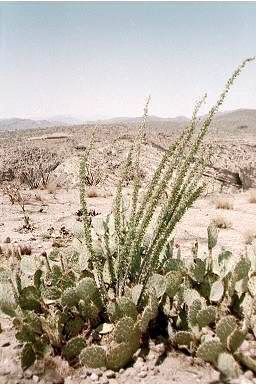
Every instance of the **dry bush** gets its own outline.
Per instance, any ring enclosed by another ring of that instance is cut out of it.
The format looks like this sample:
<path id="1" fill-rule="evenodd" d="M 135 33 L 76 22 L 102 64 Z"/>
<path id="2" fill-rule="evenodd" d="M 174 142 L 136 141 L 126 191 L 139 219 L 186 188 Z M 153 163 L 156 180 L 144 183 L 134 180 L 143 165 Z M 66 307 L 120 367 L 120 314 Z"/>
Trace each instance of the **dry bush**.
<path id="1" fill-rule="evenodd" d="M 11 152 L 2 163 L 2 168 L 6 172 L 1 171 L 2 179 L 9 180 L 9 181 L 15 179 L 22 183 L 27 185 L 32 189 L 36 189 L 41 185 L 46 188 L 51 172 L 60 164 L 60 160 L 57 154 L 46 149 L 34 146 L 28 146 L 22 149 L 18 148 L 15 148 L 15 151 Z"/>
<path id="2" fill-rule="evenodd" d="M 101 195 L 99 191 L 94 187 L 90 187 L 86 189 L 88 190 L 86 191 L 88 199 L 89 198 L 100 197 Z"/>
<path id="3" fill-rule="evenodd" d="M 215 217 L 212 221 L 215 225 L 218 228 L 223 229 L 227 229 L 232 227 L 232 225 L 231 221 L 224 217 L 220 215 L 219 215 Z"/>
<path id="4" fill-rule="evenodd" d="M 220 197 L 215 200 L 215 207 L 218 209 L 223 209 L 232 210 L 233 208 L 233 202 L 229 199 L 225 197 Z"/>
<path id="5" fill-rule="evenodd" d="M 249 194 L 249 202 L 252 203 L 256 203 L 256 189 L 252 189 Z"/>
<path id="6" fill-rule="evenodd" d="M 252 243 L 256 238 L 256 228 L 254 229 L 249 229 L 244 233 L 245 243 L 248 244 L 252 244 Z"/>
<path id="7" fill-rule="evenodd" d="M 23 191 L 20 183 L 16 181 L 12 182 L 3 182 L 1 186 L 1 189 L 2 193 L 8 197 L 12 205 L 15 204 L 19 205 L 22 211 L 23 216 L 24 220 L 24 225 L 23 227 L 27 229 L 32 229 L 30 219 L 26 210 L 25 205 L 29 203 L 28 202 L 30 196 L 25 195 Z"/>

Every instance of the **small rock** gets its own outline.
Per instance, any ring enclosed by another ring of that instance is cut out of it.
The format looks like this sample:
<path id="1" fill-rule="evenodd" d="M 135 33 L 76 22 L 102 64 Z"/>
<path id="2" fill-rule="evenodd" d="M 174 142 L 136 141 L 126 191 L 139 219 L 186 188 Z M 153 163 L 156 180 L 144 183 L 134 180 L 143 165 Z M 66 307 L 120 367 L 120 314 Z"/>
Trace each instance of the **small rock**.
<path id="1" fill-rule="evenodd" d="M 33 375 L 32 380 L 34 381 L 32 382 L 38 383 L 39 381 L 39 377 L 37 375 Z"/>
<path id="2" fill-rule="evenodd" d="M 252 380 L 254 377 L 254 375 L 252 371 L 248 370 L 244 373 L 244 377 L 250 380 Z"/>
<path id="3" fill-rule="evenodd" d="M 101 384 L 109 384 L 109 379 L 105 377 L 102 377 L 101 382 L 100 380 Z"/>
<path id="4" fill-rule="evenodd" d="M 152 350 L 156 352 L 159 355 L 161 355 L 165 353 L 166 348 L 164 344 L 165 343 L 162 343 L 154 345 L 154 347 L 152 347 Z"/>
<path id="5" fill-rule="evenodd" d="M 109 379 L 114 378 L 116 377 L 116 373 L 115 372 L 111 370 L 107 370 L 104 374 L 106 377 L 107 378 Z"/>
<path id="6" fill-rule="evenodd" d="M 155 375 L 157 375 L 160 371 L 158 367 L 155 367 L 153 373 Z"/>
<path id="7" fill-rule="evenodd" d="M 188 356 L 186 360 L 187 360 L 190 365 L 193 365 L 194 364 L 194 360 L 193 357 L 189 356 Z"/>
<path id="8" fill-rule="evenodd" d="M 135 371 L 136 370 L 132 367 L 127 368 L 124 372 L 125 377 L 126 376 L 130 376 L 134 375 Z"/>
<path id="9" fill-rule="evenodd" d="M 119 371 L 120 375 L 121 374 L 124 372 L 124 368 L 121 368 Z"/>
<path id="10" fill-rule="evenodd" d="M 142 358 L 138 358 L 135 363 L 133 367 L 137 370 L 142 370 L 142 369 L 144 366 L 145 365 L 143 360 Z"/>
<path id="11" fill-rule="evenodd" d="M 0 346 L 2 347 L 6 347 L 10 346 L 10 341 L 9 343 L 8 341 L 4 343 Z"/>
<path id="12" fill-rule="evenodd" d="M 91 380 L 94 381 L 98 381 L 99 377 L 98 374 L 97 374 L 94 372 L 93 372 L 90 377 Z"/>
<path id="13" fill-rule="evenodd" d="M 147 376 L 147 372 L 145 371 L 141 371 L 138 373 L 138 377 L 143 378 L 145 378 Z"/>
<path id="14" fill-rule="evenodd" d="M 28 379 L 32 378 L 33 374 L 31 370 L 29 370 L 29 369 L 25 371 L 24 376 L 24 377 Z"/>

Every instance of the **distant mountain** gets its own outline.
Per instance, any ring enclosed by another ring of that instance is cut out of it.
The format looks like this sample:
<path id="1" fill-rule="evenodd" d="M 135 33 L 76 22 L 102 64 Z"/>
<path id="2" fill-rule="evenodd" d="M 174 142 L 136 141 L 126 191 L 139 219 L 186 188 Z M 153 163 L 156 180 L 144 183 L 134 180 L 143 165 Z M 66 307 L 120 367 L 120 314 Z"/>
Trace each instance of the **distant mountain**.
<path id="1" fill-rule="evenodd" d="M 242 133 L 249 133 L 255 135 L 256 133 L 256 109 L 238 109 L 236 110 L 219 113 L 216 115 L 213 121 L 213 129 L 218 133 L 233 134 Z"/>
<path id="2" fill-rule="evenodd" d="M 108 119 L 87 120 L 70 116 L 57 115 L 46 119 L 37 120 L 16 118 L 0 119 L 0 131 L 9 131 L 52 127 L 57 126 L 68 126 L 86 124 L 91 124 L 96 122 L 102 124 L 130 124 L 132 125 L 137 124 L 141 121 L 141 117 L 119 117 Z M 217 113 L 213 121 L 210 132 L 218 134 L 236 134 L 242 131 L 245 133 L 256 134 L 256 109 L 239 109 L 231 111 Z M 149 128 L 157 129 L 157 126 L 174 132 L 182 128 L 190 119 L 184 116 L 179 116 L 172 118 L 164 118 L 152 115 L 148 117 Z M 202 121 L 205 116 L 202 116 L 201 119 Z"/>
<path id="3" fill-rule="evenodd" d="M 54 123 L 57 123 L 58 125 L 61 123 L 65 125 L 75 125 L 84 123 L 84 119 L 75 117 L 68 115 L 55 115 L 57 116 L 52 116 L 48 118 L 47 117 L 47 121 Z"/>
<path id="4" fill-rule="evenodd" d="M 62 123 L 53 121 L 43 120 L 22 119 L 20 118 L 10 118 L 6 119 L 0 119 L 0 130 L 11 131 L 29 129 L 44 128 L 51 127 L 57 125 L 62 125 Z"/>
<path id="5" fill-rule="evenodd" d="M 99 122 L 108 123 L 106 124 L 119 123 L 127 123 L 127 124 L 131 123 L 131 124 L 140 122 L 142 118 L 141 116 L 137 117 L 118 117 L 114 118 L 106 119 L 99 120 Z M 153 122 L 151 123 L 160 122 L 165 122 L 182 123 L 190 120 L 188 118 L 184 116 L 180 116 L 172 118 L 165 118 L 157 116 L 151 115 L 149 116 L 148 117 L 148 122 Z"/>

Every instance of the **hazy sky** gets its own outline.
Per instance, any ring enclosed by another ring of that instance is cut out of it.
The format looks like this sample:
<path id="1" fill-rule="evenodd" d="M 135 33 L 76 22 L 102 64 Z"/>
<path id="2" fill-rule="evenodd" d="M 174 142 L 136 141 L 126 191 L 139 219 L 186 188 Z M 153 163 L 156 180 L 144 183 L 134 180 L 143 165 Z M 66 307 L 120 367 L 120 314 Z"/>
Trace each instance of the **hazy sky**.
<path id="1" fill-rule="evenodd" d="M 2 3 L 0 5 L 0 117 L 44 117 L 63 114 L 90 118 L 120 116 L 133 116 L 142 114 L 145 97 L 150 93 L 152 97 L 150 114 L 164 116 L 190 115 L 194 101 L 207 90 L 209 104 L 215 101 L 227 77 L 243 59 L 256 54 L 256 3 L 162 3 L 158 2 L 138 3 L 131 2 L 65 3 Z M 249 65 L 236 83 L 223 108 L 226 110 L 238 108 L 256 108 L 256 62 Z"/>

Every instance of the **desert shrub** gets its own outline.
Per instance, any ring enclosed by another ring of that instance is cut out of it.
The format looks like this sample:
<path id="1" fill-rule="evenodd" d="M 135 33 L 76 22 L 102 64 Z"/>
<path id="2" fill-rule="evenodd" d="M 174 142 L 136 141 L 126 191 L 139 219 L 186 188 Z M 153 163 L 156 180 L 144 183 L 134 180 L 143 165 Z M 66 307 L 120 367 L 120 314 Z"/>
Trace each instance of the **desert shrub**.
<path id="1" fill-rule="evenodd" d="M 96 159 L 92 158 L 87 160 L 85 164 L 84 177 L 84 182 L 86 186 L 96 186 L 100 184 L 104 179 L 104 172 L 101 166 L 97 163 Z M 93 149 L 91 148 L 91 146 L 89 150 Z"/>
<path id="2" fill-rule="evenodd" d="M 26 229 L 32 229 L 32 228 L 29 216 L 26 209 L 26 205 L 28 202 L 29 196 L 27 196 L 22 189 L 22 187 L 20 183 L 16 181 L 12 181 L 14 182 L 3 182 L 1 185 L 0 189 L 4 195 L 6 195 L 9 199 L 12 205 L 17 204 L 21 209 L 23 215 L 24 221 L 24 226 L 22 226 Z"/>
<path id="3" fill-rule="evenodd" d="M 220 197 L 218 198 L 217 198 L 215 202 L 215 206 L 217 209 L 221 209 L 232 210 L 233 208 L 233 202 L 229 199 L 225 197 Z"/>
<path id="4" fill-rule="evenodd" d="M 250 191 L 249 194 L 249 202 L 252 203 L 256 203 L 256 189 L 254 189 Z"/>
<path id="5" fill-rule="evenodd" d="M 148 102 L 145 108 L 143 121 L 139 131 L 138 139 L 130 149 L 117 190 L 113 205 L 113 213 L 104 220 L 101 228 L 94 228 L 93 221 L 90 217 L 86 199 L 86 165 L 88 161 L 89 148 L 86 152 L 80 168 L 80 194 L 82 225 L 76 232 L 77 237 L 73 244 L 74 252 L 58 259 L 54 254 L 54 261 L 44 253 L 44 266 L 36 270 L 30 285 L 23 286 L 19 270 L 16 275 L 3 278 L 0 297 L 0 309 L 14 319 L 13 323 L 17 330 L 16 337 L 23 345 L 21 360 L 24 370 L 36 360 L 50 354 L 55 355 L 61 354 L 72 365 L 80 364 L 91 368 L 106 367 L 115 371 L 129 363 L 142 342 L 146 342 L 152 330 L 158 328 L 160 318 L 166 322 L 169 342 L 177 348 L 185 348 L 191 353 L 217 366 L 224 376 L 237 376 L 240 371 L 239 362 L 246 366 L 255 365 L 254 360 L 240 352 L 239 348 L 249 330 L 253 329 L 253 303 L 255 292 L 254 265 L 247 256 L 235 259 L 230 252 L 224 251 L 218 256 L 213 252 L 217 243 L 218 231 L 213 223 L 208 228 L 208 256 L 200 255 L 198 247 L 194 247 L 191 263 L 181 258 L 181 252 L 175 254 L 171 237 L 175 225 L 200 194 L 203 189 L 201 178 L 206 162 L 205 152 L 200 151 L 202 141 L 217 110 L 222 103 L 229 88 L 248 60 L 246 60 L 236 71 L 228 82 L 225 89 L 201 126 L 197 129 L 197 113 L 204 99 L 197 104 L 190 124 L 174 144 L 167 150 L 143 194 L 140 190 L 139 169 L 140 145 L 148 111 Z M 131 163 L 136 170 L 128 210 L 125 206 L 123 185 Z M 168 192 L 165 202 L 161 198 L 168 187 Z"/>
<path id="6" fill-rule="evenodd" d="M 28 146 L 21 149 L 15 150 L 15 152 L 8 156 L 2 165 L 3 169 L 10 170 L 13 178 L 28 186 L 32 189 L 36 189 L 41 185 L 46 188 L 51 172 L 60 164 L 60 160 L 57 154 L 46 149 L 40 147 L 32 146 Z"/>
<path id="7" fill-rule="evenodd" d="M 217 228 L 224 229 L 231 228 L 232 226 L 232 225 L 231 221 L 226 218 L 226 217 L 220 215 L 216 216 L 213 220 L 214 225 L 215 224 Z"/>

